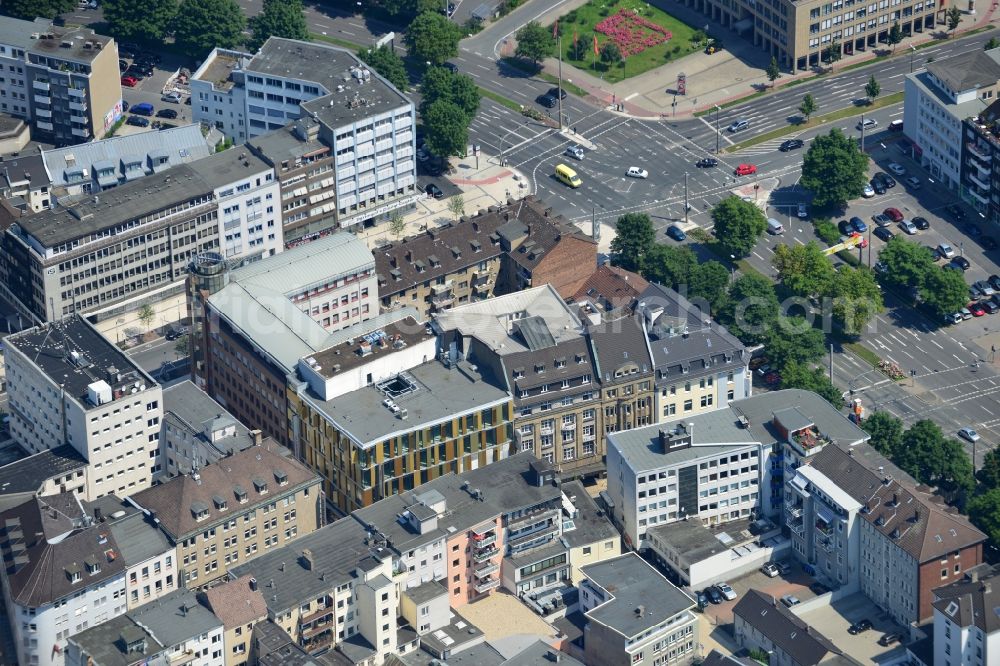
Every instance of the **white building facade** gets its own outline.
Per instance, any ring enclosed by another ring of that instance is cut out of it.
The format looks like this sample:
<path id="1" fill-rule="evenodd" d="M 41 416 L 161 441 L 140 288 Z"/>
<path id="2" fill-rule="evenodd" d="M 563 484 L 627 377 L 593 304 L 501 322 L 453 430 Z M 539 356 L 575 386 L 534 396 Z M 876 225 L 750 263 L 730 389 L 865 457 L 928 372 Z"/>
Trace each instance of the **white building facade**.
<path id="1" fill-rule="evenodd" d="M 270 256 L 282 251 L 284 245 L 283 241 L 279 186 L 272 169 L 260 161 L 254 160 L 255 170 L 236 181 L 215 189 L 214 196 L 216 201 L 219 226 L 220 252 L 227 258 L 246 256 Z"/>

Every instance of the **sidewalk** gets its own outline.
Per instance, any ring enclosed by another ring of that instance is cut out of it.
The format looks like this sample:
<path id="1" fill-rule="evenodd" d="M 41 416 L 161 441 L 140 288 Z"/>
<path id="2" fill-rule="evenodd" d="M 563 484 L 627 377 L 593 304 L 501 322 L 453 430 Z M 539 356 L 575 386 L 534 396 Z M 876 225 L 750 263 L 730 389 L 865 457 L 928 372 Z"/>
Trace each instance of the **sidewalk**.
<path id="1" fill-rule="evenodd" d="M 452 158 L 451 165 L 455 172 L 446 178 L 460 190 L 464 205 L 464 215 L 472 215 L 491 206 L 500 205 L 510 200 L 518 200 L 530 194 L 530 186 L 526 177 L 516 169 L 498 166 L 496 157 L 481 153 L 478 159 L 480 169 L 476 169 L 476 157 Z M 401 238 L 418 235 L 430 228 L 442 226 L 454 222 L 457 218 L 449 209 L 450 196 L 439 199 L 425 197 L 417 202 L 416 207 L 403 216 L 405 228 L 398 237 L 390 232 L 387 223 L 363 231 L 357 235 L 372 249 Z"/>
<path id="2" fill-rule="evenodd" d="M 621 105 L 621 115 L 642 118 L 690 118 L 696 113 L 755 94 L 759 86 L 770 85 L 764 70 L 767 64 L 767 55 L 747 40 L 708 20 L 707 16 L 671 2 L 664 10 L 691 25 L 709 25 L 709 34 L 721 38 L 726 49 L 712 56 L 697 52 L 679 60 L 615 84 L 607 83 L 591 73 L 562 62 L 563 78 L 589 92 L 587 100 L 605 108 Z M 992 0 L 976 0 L 976 14 L 963 13 L 963 21 L 955 34 L 955 38 L 991 23 L 997 8 Z M 844 57 L 833 66 L 834 73 L 863 62 L 876 60 L 875 51 L 888 47 L 880 47 Z M 933 41 L 937 28 L 932 31 L 921 33 L 902 41 L 896 48 L 897 57 L 908 57 L 909 47 Z M 539 19 L 544 26 L 585 1 L 571 0 Z M 779 87 L 791 82 L 817 77 L 814 71 L 803 71 L 793 75 L 785 73 L 774 83 Z M 687 96 L 668 95 L 667 90 L 677 87 L 677 75 L 683 71 L 687 76 Z M 554 57 L 543 62 L 543 71 L 554 76 L 558 74 L 559 64 Z M 662 0 L 653 0 L 654 5 L 668 5 Z M 514 45 L 509 44 L 507 48 L 512 52 Z"/>

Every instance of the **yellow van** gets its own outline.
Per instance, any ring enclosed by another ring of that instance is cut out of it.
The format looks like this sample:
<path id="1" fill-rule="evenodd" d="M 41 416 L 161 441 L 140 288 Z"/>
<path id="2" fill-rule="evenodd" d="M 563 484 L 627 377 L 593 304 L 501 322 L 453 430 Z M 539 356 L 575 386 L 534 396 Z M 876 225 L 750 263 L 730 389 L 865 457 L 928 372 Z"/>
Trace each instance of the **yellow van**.
<path id="1" fill-rule="evenodd" d="M 558 164 L 555 169 L 555 177 L 565 184 L 573 188 L 579 187 L 582 183 L 576 172 L 565 164 Z"/>

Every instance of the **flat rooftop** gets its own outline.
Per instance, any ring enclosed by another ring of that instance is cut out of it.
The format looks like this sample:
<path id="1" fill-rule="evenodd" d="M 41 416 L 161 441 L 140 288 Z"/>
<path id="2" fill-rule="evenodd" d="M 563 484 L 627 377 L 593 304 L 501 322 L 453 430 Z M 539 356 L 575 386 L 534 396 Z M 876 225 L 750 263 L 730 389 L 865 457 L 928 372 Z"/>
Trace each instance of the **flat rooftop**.
<path id="1" fill-rule="evenodd" d="M 88 404 L 88 386 L 96 382 L 105 381 L 112 391 L 112 401 L 131 394 L 130 389 L 137 386 L 140 390 L 157 385 L 155 381 L 119 349 L 105 338 L 88 322 L 77 315 L 72 315 L 61 320 L 9 336 L 3 341 L 6 346 L 15 348 L 27 357 L 56 385 L 63 385 L 67 394 L 84 404 Z"/>
<path id="2" fill-rule="evenodd" d="M 0 43 L 21 48 L 30 53 L 67 60 L 89 63 L 110 44 L 114 42 L 112 38 L 96 34 L 92 29 L 75 26 L 53 26 L 51 19 L 37 18 L 33 21 L 21 20 L 5 16 L 0 25 Z M 43 39 L 42 35 L 52 36 Z"/>
<path id="3" fill-rule="evenodd" d="M 193 74 L 193 79 L 210 82 L 218 89 L 230 89 L 234 84 L 231 78 L 231 73 L 240 66 L 241 61 L 250 58 L 249 54 L 236 55 L 238 52 L 218 50 Z"/>
<path id="4" fill-rule="evenodd" d="M 300 136 L 297 126 L 305 127 L 317 125 L 310 117 L 304 117 L 299 120 L 280 129 L 257 136 L 247 141 L 247 145 L 258 151 L 274 164 L 278 170 L 280 180 L 281 162 L 285 160 L 294 160 L 314 153 L 331 152 L 330 148 L 317 138 L 311 139 Z"/>
<path id="5" fill-rule="evenodd" d="M 757 537 L 749 531 L 753 521 L 747 520 L 740 520 L 712 526 L 704 526 L 701 520 L 694 518 L 655 527 L 649 530 L 658 540 L 671 546 L 686 563 L 698 562 L 721 552 L 736 548 L 748 542 L 756 541 Z"/>
<path id="6" fill-rule="evenodd" d="M 333 346 L 311 355 L 309 358 L 316 360 L 314 367 L 324 377 L 331 378 L 405 348 L 434 337 L 432 331 L 412 317 L 406 317 L 401 320 L 392 322 L 387 325 L 339 342 Z"/>
<path id="7" fill-rule="evenodd" d="M 44 451 L 0 467 L 0 495 L 34 492 L 38 491 L 46 480 L 83 471 L 87 466 L 87 461 L 70 445 L 65 445 Z"/>
<path id="8" fill-rule="evenodd" d="M 326 401 L 310 396 L 305 397 L 315 408 L 327 416 L 362 446 L 367 448 L 399 433 L 410 432 L 421 424 L 430 424 L 453 418 L 457 415 L 502 403 L 510 399 L 508 392 L 480 373 L 472 364 L 462 361 L 449 368 L 437 360 L 433 360 L 401 373 L 395 378 L 378 383 L 392 393 L 392 401 L 407 413 L 404 420 L 384 404 L 388 394 L 374 386 L 368 386 Z"/>
<path id="9" fill-rule="evenodd" d="M 609 521 L 603 510 L 599 509 L 595 501 L 586 491 L 582 483 L 576 480 L 562 483 L 562 491 L 570 500 L 577 512 L 572 520 L 573 529 L 564 529 L 562 537 L 569 543 L 571 548 L 584 546 L 600 541 L 612 539 L 620 539 L 619 533 Z"/>

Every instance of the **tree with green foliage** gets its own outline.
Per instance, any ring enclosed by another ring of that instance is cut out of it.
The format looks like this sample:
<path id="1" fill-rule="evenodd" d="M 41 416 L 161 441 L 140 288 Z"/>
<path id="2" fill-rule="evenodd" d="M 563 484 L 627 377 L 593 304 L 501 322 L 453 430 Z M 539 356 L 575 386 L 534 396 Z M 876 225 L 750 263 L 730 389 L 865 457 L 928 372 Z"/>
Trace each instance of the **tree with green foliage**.
<path id="1" fill-rule="evenodd" d="M 736 336 L 746 345 L 760 344 L 769 337 L 771 331 L 776 325 L 780 312 L 780 307 L 772 281 L 764 275 L 754 272 L 739 276 L 729 287 L 727 298 L 720 309 L 719 318 L 728 328 Z"/>
<path id="2" fill-rule="evenodd" d="M 843 50 L 841 44 L 837 41 L 833 41 L 823 52 L 823 60 L 831 64 L 831 65 L 842 59 L 843 55 Z"/>
<path id="3" fill-rule="evenodd" d="M 863 420 L 861 426 L 870 436 L 869 444 L 877 451 L 887 457 L 893 459 L 902 445 L 904 430 L 902 421 L 888 412 L 880 411 L 872 414 Z"/>
<path id="4" fill-rule="evenodd" d="M 214 48 L 234 48 L 243 42 L 246 19 L 239 5 L 233 0 L 182 0 L 173 21 L 172 27 L 176 44 L 192 57 L 199 59 L 203 58 Z"/>
<path id="5" fill-rule="evenodd" d="M 939 426 L 931 420 L 923 419 L 915 423 L 904 433 L 901 446 L 897 450 L 894 462 L 921 483 L 936 486 L 954 499 L 960 500 L 974 488 L 974 476 L 971 462 L 961 443 L 954 439 L 945 437 Z"/>
<path id="6" fill-rule="evenodd" d="M 432 154 L 442 157 L 459 156 L 464 155 L 468 145 L 468 120 L 463 109 L 451 102 L 444 100 L 438 100 L 429 106 L 422 115 L 423 123 L 426 133 L 426 146 Z"/>
<path id="7" fill-rule="evenodd" d="M 410 54 L 422 62 L 428 62 L 432 65 L 441 65 L 447 60 L 458 54 L 458 43 L 462 36 L 461 29 L 454 23 L 439 12 L 425 12 L 420 14 L 411 22 L 406 31 L 405 38 Z"/>
<path id="8" fill-rule="evenodd" d="M 983 458 L 981 468 L 977 471 L 976 475 L 979 482 L 985 489 L 991 490 L 996 488 L 1000 488 L 1000 449 L 994 448 L 988 451 Z"/>
<path id="9" fill-rule="evenodd" d="M 406 228 L 405 220 L 403 215 L 397 208 L 389 214 L 388 222 L 389 232 L 398 239 L 402 236 Z"/>
<path id="10" fill-rule="evenodd" d="M 428 107 L 435 102 L 441 100 L 450 102 L 462 109 L 469 124 L 473 119 L 480 105 L 481 94 L 473 79 L 467 75 L 456 73 L 444 67 L 432 67 L 426 71 L 421 83 L 422 101 L 420 107 L 420 112 L 422 116 Z"/>
<path id="11" fill-rule="evenodd" d="M 970 499 L 967 506 L 969 517 L 973 524 L 988 535 L 994 545 L 1000 544 L 1000 488 L 993 488 L 983 493 L 979 493 Z"/>
<path id="12" fill-rule="evenodd" d="M 651 221 L 648 215 L 640 213 L 629 213 L 618 218 L 616 225 L 616 236 L 611 242 L 610 247 L 613 265 L 635 272 L 641 271 L 647 254 L 654 246 L 655 234 Z"/>
<path id="13" fill-rule="evenodd" d="M 3 0 L 0 9 L 4 15 L 31 21 L 37 17 L 51 19 L 60 14 L 71 11 L 77 7 L 75 0 Z"/>
<path id="14" fill-rule="evenodd" d="M 655 282 L 676 290 L 681 285 L 687 285 L 698 263 L 697 257 L 690 247 L 659 244 L 651 244 L 641 260 L 641 275 L 649 281 Z"/>
<path id="15" fill-rule="evenodd" d="M 264 0 L 262 11 L 249 19 L 248 25 L 252 35 L 247 44 L 249 51 L 255 52 L 272 36 L 305 41 L 310 41 L 310 35 L 305 18 L 302 0 Z"/>
<path id="16" fill-rule="evenodd" d="M 726 297 L 727 287 L 730 281 L 730 271 L 722 264 L 714 259 L 700 263 L 697 263 L 691 273 L 688 282 L 688 298 L 703 298 L 710 306 L 713 314 L 719 309 Z"/>
<path id="17" fill-rule="evenodd" d="M 146 329 L 150 328 L 155 319 L 156 314 L 155 311 L 151 305 L 147 303 L 140 307 L 136 315 L 138 320 Z"/>
<path id="18" fill-rule="evenodd" d="M 190 341 L 191 337 L 190 334 L 186 334 L 177 339 L 174 345 L 174 353 L 177 358 L 182 358 L 188 356 L 190 353 Z"/>
<path id="19" fill-rule="evenodd" d="M 803 298 L 814 298 L 831 294 L 836 272 L 828 258 L 815 240 L 805 245 L 779 245 L 775 248 L 772 263 L 782 284 L 792 293 Z"/>
<path id="20" fill-rule="evenodd" d="M 387 44 L 377 48 L 370 48 L 359 51 L 359 58 L 401 91 L 406 91 L 408 87 L 408 76 L 404 60 Z"/>
<path id="21" fill-rule="evenodd" d="M 600 60 L 610 66 L 612 66 L 622 61 L 623 57 L 619 48 L 613 41 L 607 41 L 600 49 Z"/>
<path id="22" fill-rule="evenodd" d="M 536 66 L 539 62 L 553 54 L 555 49 L 555 44 L 550 30 L 542 26 L 537 21 L 530 21 L 517 31 L 515 37 L 517 44 L 515 51 L 515 56 L 530 61 Z"/>
<path id="23" fill-rule="evenodd" d="M 868 104 L 873 104 L 875 100 L 880 94 L 881 90 L 880 85 L 876 79 L 874 74 L 872 74 L 869 79 L 864 88 L 866 96 L 868 100 Z"/>
<path id="24" fill-rule="evenodd" d="M 953 4 L 946 12 L 946 17 L 947 27 L 953 36 L 963 17 L 962 12 L 958 6 Z"/>
<path id="25" fill-rule="evenodd" d="M 895 22 L 891 28 L 887 36 L 887 44 L 892 47 L 892 52 L 895 53 L 895 48 L 904 38 L 904 33 L 899 23 Z"/>
<path id="26" fill-rule="evenodd" d="M 807 365 L 822 357 L 825 352 L 825 339 L 822 331 L 814 327 L 803 317 L 793 316 L 781 316 L 770 329 L 763 343 L 771 365 L 782 373 L 785 365 L 792 362 Z"/>
<path id="27" fill-rule="evenodd" d="M 818 367 L 812 368 L 805 364 L 796 361 L 792 361 L 785 364 L 780 371 L 782 389 L 802 389 L 816 393 L 838 408 L 843 404 L 842 392 L 832 384 L 824 370 Z"/>
<path id="28" fill-rule="evenodd" d="M 886 278 L 891 284 L 903 288 L 915 287 L 919 288 L 923 286 L 928 274 L 939 269 L 934 262 L 929 248 L 924 245 L 908 241 L 900 235 L 890 240 L 879 253 L 879 260 L 886 265 Z"/>
<path id="29" fill-rule="evenodd" d="M 464 198 L 461 194 L 451 197 L 448 203 L 448 209 L 455 217 L 457 222 L 465 212 L 465 205 Z"/>
<path id="30" fill-rule="evenodd" d="M 962 309 L 968 301 L 968 287 L 961 272 L 950 270 L 938 269 L 935 266 L 935 270 L 931 270 L 926 275 L 919 292 L 925 305 L 929 307 L 940 317 L 956 312 Z"/>
<path id="31" fill-rule="evenodd" d="M 1000 47 L 1000 40 L 996 37 L 991 37 L 984 45 L 984 50 L 988 51 L 996 48 Z"/>
<path id="32" fill-rule="evenodd" d="M 847 335 L 854 336 L 859 335 L 864 327 L 879 313 L 884 309 L 882 294 L 874 274 L 870 269 L 863 267 L 856 268 L 845 265 L 835 274 L 830 295 L 833 297 L 833 317 Z"/>
<path id="33" fill-rule="evenodd" d="M 726 253 L 738 257 L 747 256 L 766 229 L 766 218 L 760 208 L 752 202 L 745 201 L 736 196 L 729 196 L 714 206 L 711 213 L 715 228 L 716 238 Z"/>
<path id="34" fill-rule="evenodd" d="M 803 98 L 802 102 L 798 108 L 799 112 L 804 116 L 806 121 L 808 122 L 812 114 L 816 112 L 817 108 L 817 105 L 814 98 L 811 93 L 807 93 Z"/>
<path id="35" fill-rule="evenodd" d="M 368 6 L 373 9 L 380 9 L 391 17 L 412 17 L 420 14 L 424 12 L 441 12 L 444 6 L 442 0 L 367 0 Z"/>
<path id="36" fill-rule="evenodd" d="M 817 136 L 812 142 L 804 157 L 800 184 L 814 193 L 813 206 L 819 208 L 844 205 L 848 201 L 861 197 L 867 181 L 868 156 L 861 152 L 856 141 L 846 135 L 838 128 L 833 128 L 828 134 Z"/>
<path id="37" fill-rule="evenodd" d="M 140 3 L 133 0 L 104 0 L 101 4 L 104 20 L 109 24 L 110 32 L 119 41 L 132 41 L 162 42 L 178 10 L 178 0 L 150 0 Z"/>
<path id="38" fill-rule="evenodd" d="M 776 57 L 772 56 L 772 57 L 765 71 L 767 77 L 773 89 L 774 83 L 781 75 L 781 71 Z"/>

